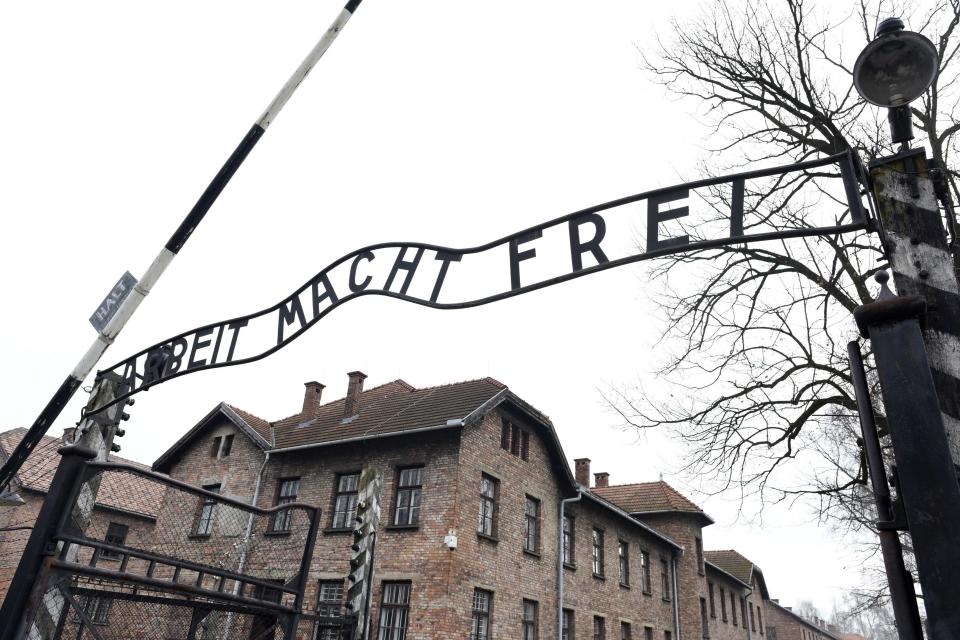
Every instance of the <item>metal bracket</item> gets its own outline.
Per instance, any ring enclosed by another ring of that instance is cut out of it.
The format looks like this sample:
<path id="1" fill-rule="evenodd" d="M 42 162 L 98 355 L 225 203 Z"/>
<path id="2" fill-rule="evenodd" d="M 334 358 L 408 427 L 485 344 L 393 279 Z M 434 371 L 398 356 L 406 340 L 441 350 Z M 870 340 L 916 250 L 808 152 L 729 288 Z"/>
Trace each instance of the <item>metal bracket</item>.
<path id="1" fill-rule="evenodd" d="M 898 474 L 896 466 L 892 464 L 889 481 L 891 485 L 898 489 L 898 493 L 896 498 L 891 499 L 890 504 L 890 508 L 892 519 L 887 521 L 881 520 L 877 520 L 875 524 L 878 530 L 899 531 L 908 531 L 909 527 L 907 521 L 904 505 L 901 497 L 899 493 Z"/>

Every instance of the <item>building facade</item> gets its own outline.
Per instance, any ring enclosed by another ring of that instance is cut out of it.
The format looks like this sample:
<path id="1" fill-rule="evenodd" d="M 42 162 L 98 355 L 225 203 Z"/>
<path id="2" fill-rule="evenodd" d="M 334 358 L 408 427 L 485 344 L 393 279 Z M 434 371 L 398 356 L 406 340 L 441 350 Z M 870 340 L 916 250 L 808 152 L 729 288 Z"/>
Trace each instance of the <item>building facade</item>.
<path id="1" fill-rule="evenodd" d="M 590 483 L 590 459 L 577 459 L 572 474 L 550 419 L 492 378 L 420 389 L 398 380 L 364 391 L 364 373 L 349 373 L 346 397 L 324 403 L 322 384 L 307 382 L 299 412 L 272 422 L 221 402 L 156 460 L 152 468 L 175 479 L 265 508 L 296 501 L 318 506 L 324 511 L 312 561 L 306 602 L 324 614 L 343 612 L 361 472 L 375 467 L 382 474 L 383 486 L 372 586 L 371 637 L 380 640 L 490 638 L 613 640 L 776 638 L 777 619 L 771 617 L 767 588 L 761 570 L 736 551 L 705 551 L 702 530 L 713 522 L 707 514 L 664 481 L 611 486 L 608 474 L 598 472 Z M 129 534 L 168 539 L 172 523 L 191 522 L 187 541 L 196 557 L 221 558 L 217 536 L 227 515 L 201 503 L 183 506 L 159 495 L 155 514 L 130 513 L 102 492 L 97 524 L 106 536 L 121 523 Z M 287 582 L 298 568 L 290 561 L 245 568 L 268 581 Z M 334 631 L 316 628 L 315 638 L 331 638 Z M 283 534 L 275 519 L 267 535 Z"/>

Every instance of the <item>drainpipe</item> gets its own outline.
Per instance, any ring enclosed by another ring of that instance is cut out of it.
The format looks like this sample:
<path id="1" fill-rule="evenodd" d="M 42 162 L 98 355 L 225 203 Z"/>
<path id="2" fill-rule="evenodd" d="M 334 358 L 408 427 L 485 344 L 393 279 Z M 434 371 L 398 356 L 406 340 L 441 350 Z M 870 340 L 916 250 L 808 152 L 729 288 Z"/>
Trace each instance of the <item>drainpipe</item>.
<path id="1" fill-rule="evenodd" d="M 680 599 L 678 573 L 678 557 L 682 552 L 682 550 L 673 549 L 671 567 L 673 583 L 673 603 L 674 625 L 674 636 L 675 640 L 681 640 L 680 616 L 679 611 Z"/>
<path id="2" fill-rule="evenodd" d="M 242 541 L 242 549 L 238 564 L 237 573 L 242 575 L 247 555 L 247 551 L 246 546 L 252 536 L 252 532 L 254 520 L 254 514 L 250 512 Z M 262 484 L 263 476 L 266 467 L 270 456 L 270 451 L 266 449 L 263 463 L 258 470 L 251 505 L 256 506 Z M 229 611 L 224 629 L 223 640 L 229 640 L 229 634 L 232 624 L 234 616 L 234 611 Z M 235 583 L 233 590 L 233 595 L 239 594 L 239 583 Z"/>
<path id="3" fill-rule="evenodd" d="M 558 581 L 557 636 L 557 640 L 562 640 L 562 628 L 564 596 L 564 578 L 563 555 L 563 526 L 566 503 L 580 501 L 582 497 L 582 492 L 578 487 L 577 494 L 575 497 L 560 500 L 559 505 L 558 534 L 558 544 L 557 565 Z"/>

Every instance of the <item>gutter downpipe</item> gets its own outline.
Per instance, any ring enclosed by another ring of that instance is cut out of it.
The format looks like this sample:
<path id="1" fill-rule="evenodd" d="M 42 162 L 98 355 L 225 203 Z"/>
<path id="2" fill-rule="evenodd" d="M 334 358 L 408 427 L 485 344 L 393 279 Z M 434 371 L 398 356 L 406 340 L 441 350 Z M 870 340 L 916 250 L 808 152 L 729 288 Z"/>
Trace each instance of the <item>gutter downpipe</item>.
<path id="1" fill-rule="evenodd" d="M 242 544 L 244 549 L 241 552 L 238 564 L 237 573 L 242 574 L 244 568 L 247 555 L 246 545 L 251 538 L 254 518 L 254 514 L 250 513 L 245 530 Z M 262 484 L 264 471 L 270 457 L 270 450 L 266 450 L 264 460 L 257 473 L 257 477 L 251 502 L 251 506 L 256 506 Z M 223 640 L 229 640 L 229 635 L 235 613 L 231 611 L 228 614 L 224 630 Z M 239 590 L 239 583 L 235 583 L 233 589 L 233 595 L 237 595 Z"/>
<path id="2" fill-rule="evenodd" d="M 565 507 L 566 503 L 580 501 L 582 497 L 582 490 L 578 488 L 577 493 L 575 497 L 560 500 L 559 505 L 558 534 L 557 570 L 558 574 L 558 597 L 557 620 L 558 624 L 557 631 L 557 640 L 562 640 L 562 630 L 563 614 L 564 592 L 563 539 L 563 525 L 565 513 Z"/>
<path id="3" fill-rule="evenodd" d="M 674 634 L 675 640 L 681 640 L 681 634 L 679 608 L 680 599 L 678 575 L 678 557 L 682 554 L 682 550 L 673 549 L 671 566 L 673 582 L 673 592 Z"/>

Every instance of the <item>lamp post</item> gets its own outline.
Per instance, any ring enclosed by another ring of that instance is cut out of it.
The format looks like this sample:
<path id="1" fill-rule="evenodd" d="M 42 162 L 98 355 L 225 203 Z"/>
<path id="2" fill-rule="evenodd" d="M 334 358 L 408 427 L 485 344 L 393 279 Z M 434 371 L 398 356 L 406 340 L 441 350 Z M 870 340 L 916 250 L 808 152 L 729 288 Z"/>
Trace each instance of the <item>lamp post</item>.
<path id="1" fill-rule="evenodd" d="M 876 201 L 883 249 L 893 271 L 898 297 L 885 289 L 877 300 L 854 312 L 863 335 L 870 338 L 882 391 L 893 455 L 897 465 L 897 510 L 904 515 L 889 520 L 880 512 L 877 528 L 910 531 L 928 619 L 928 633 L 935 639 L 960 637 L 960 608 L 956 607 L 960 590 L 960 557 L 955 542 L 960 533 L 960 495 L 955 466 L 960 460 L 960 288 L 942 220 L 937 188 L 929 173 L 925 149 L 911 149 L 909 143 L 913 138 L 910 104 L 934 85 L 939 68 L 938 49 L 923 35 L 905 30 L 902 20 L 890 17 L 879 24 L 874 38 L 859 55 L 852 72 L 856 91 L 869 103 L 887 108 L 891 140 L 901 146 L 896 154 L 870 163 L 870 188 Z M 885 482 L 885 471 L 875 455 L 869 473 Z M 901 637 L 909 636 L 909 621 L 896 618 Z"/>
<path id="2" fill-rule="evenodd" d="M 936 48 L 930 40 L 921 34 L 904 30 L 904 23 L 898 18 L 889 18 L 878 24 L 874 40 L 869 43 L 860 54 L 854 65 L 853 80 L 858 93 L 868 102 L 877 106 L 887 107 L 892 141 L 902 145 L 901 151 L 906 151 L 909 141 L 914 138 L 909 103 L 926 93 L 937 75 L 939 58 Z"/>

